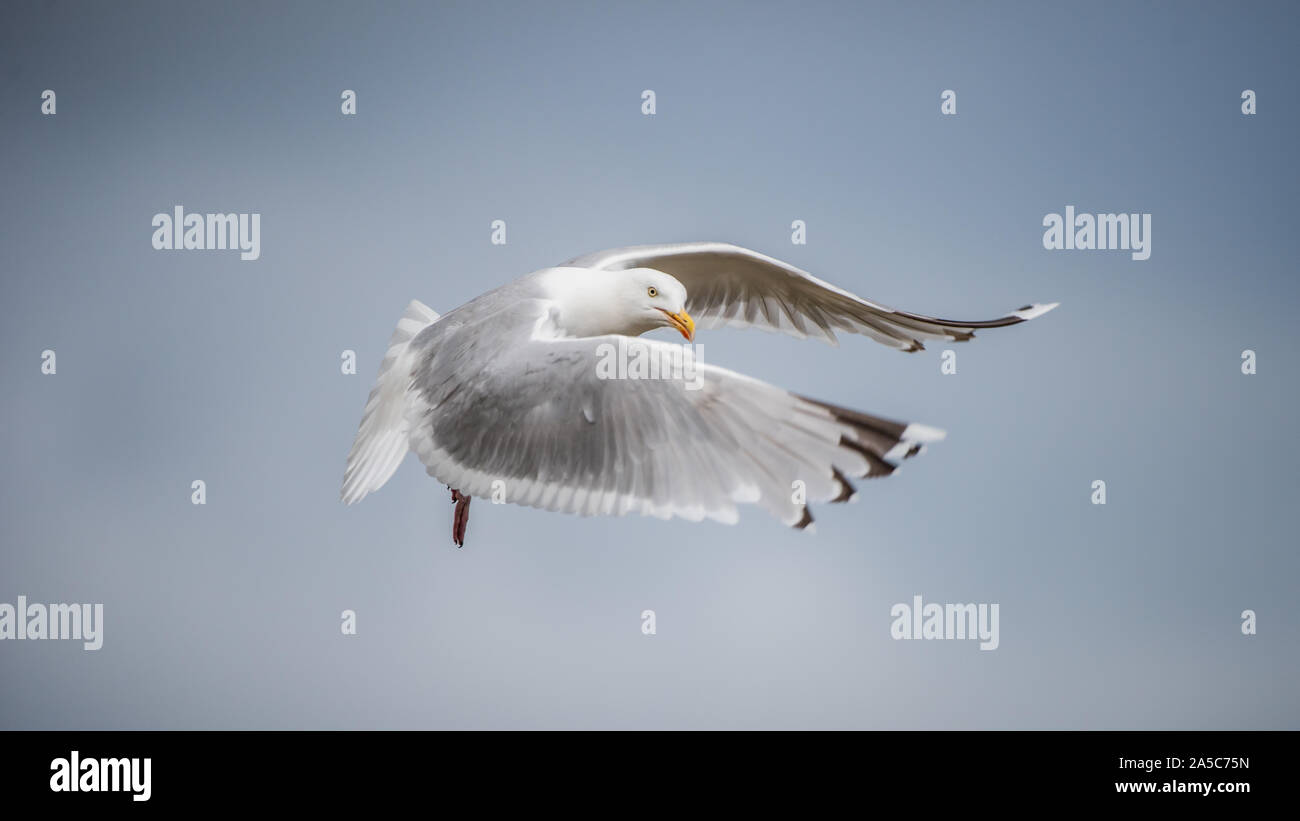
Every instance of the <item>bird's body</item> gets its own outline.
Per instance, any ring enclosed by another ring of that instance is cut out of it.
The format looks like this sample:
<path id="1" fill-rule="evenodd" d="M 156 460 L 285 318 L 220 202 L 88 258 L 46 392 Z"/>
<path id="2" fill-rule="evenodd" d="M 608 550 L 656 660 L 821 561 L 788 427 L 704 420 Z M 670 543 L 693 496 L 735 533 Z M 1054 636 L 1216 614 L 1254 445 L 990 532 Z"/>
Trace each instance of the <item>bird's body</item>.
<path id="1" fill-rule="evenodd" d="M 802 528 L 811 523 L 807 502 L 848 500 L 854 492 L 848 478 L 889 475 L 896 462 L 944 435 L 934 428 L 902 424 L 811 400 L 726 369 L 697 362 L 687 347 L 636 336 L 658 327 L 673 327 L 692 340 L 695 314 L 704 326 L 755 325 L 835 343 L 834 330 L 864 334 L 902 350 L 920 350 L 922 338 L 969 339 L 976 328 L 1016 324 L 1055 306 L 1030 306 L 991 322 L 954 322 L 900 312 L 868 302 L 759 253 L 715 242 L 617 249 L 528 274 L 440 316 L 414 301 L 395 330 L 349 457 L 341 498 L 351 504 L 383 485 L 411 449 L 434 477 L 451 488 L 457 505 L 453 538 L 462 544 L 469 499 L 475 496 L 583 515 L 650 515 L 735 522 L 738 503 L 758 503 L 786 524 Z M 611 378 L 601 359 L 630 345 L 638 353 L 678 363 L 676 371 L 660 378 Z"/>

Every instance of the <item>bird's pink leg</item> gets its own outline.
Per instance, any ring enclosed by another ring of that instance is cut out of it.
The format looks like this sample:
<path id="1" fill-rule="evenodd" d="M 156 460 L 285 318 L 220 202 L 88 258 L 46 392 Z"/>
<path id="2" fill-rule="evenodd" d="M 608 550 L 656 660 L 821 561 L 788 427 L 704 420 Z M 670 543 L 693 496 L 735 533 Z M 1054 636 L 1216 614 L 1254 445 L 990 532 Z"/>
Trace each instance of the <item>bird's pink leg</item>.
<path id="1" fill-rule="evenodd" d="M 453 518 L 453 541 L 459 547 L 463 547 L 467 527 L 471 497 L 455 489 L 451 489 L 452 500 L 456 505 Z"/>

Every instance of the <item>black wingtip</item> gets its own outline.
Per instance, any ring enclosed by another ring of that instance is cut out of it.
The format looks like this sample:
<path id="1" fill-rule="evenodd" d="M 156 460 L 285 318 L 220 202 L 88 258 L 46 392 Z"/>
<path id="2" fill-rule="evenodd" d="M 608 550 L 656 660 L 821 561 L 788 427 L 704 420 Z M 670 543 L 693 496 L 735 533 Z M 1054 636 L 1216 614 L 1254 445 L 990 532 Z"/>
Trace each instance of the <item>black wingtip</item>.
<path id="1" fill-rule="evenodd" d="M 877 478 L 891 475 L 895 471 L 896 466 L 886 461 L 876 454 L 872 452 L 869 448 L 845 435 L 841 435 L 840 446 L 857 451 L 868 464 L 868 472 L 859 478 Z"/>
<path id="2" fill-rule="evenodd" d="M 833 503 L 843 503 L 851 500 L 856 493 L 856 489 L 849 480 L 838 468 L 832 467 L 833 478 L 839 483 L 840 491 L 838 495 L 830 501 Z"/>
<path id="3" fill-rule="evenodd" d="M 806 505 L 803 510 L 801 519 L 793 525 L 793 528 L 799 530 L 803 530 L 813 523 L 813 519 Z"/>

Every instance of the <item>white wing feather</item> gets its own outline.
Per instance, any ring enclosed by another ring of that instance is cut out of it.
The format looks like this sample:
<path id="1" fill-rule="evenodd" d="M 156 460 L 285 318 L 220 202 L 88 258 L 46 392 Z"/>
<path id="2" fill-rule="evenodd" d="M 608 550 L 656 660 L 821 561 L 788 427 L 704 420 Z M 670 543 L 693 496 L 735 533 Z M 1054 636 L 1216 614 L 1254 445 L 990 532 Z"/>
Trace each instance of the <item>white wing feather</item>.
<path id="1" fill-rule="evenodd" d="M 689 390 L 690 378 L 602 379 L 598 365 L 603 346 L 642 346 L 652 359 L 690 363 L 689 349 L 659 341 L 612 336 L 571 339 L 524 339 L 499 323 L 492 328 L 437 326 L 416 344 L 421 350 L 408 400 L 411 446 L 432 476 L 465 494 L 580 515 L 642 515 L 735 522 L 738 503 L 756 503 L 787 525 L 802 528 L 813 522 L 805 503 L 850 500 L 854 491 L 848 477 L 887 476 L 897 467 L 891 461 L 918 454 L 923 443 L 943 438 L 942 430 L 898 423 L 818 402 L 728 370 L 699 363 L 699 389 Z"/>
<path id="2" fill-rule="evenodd" d="M 409 352 L 409 342 L 422 330 L 438 320 L 440 315 L 417 300 L 413 300 L 397 324 L 364 409 L 363 417 L 348 457 L 340 498 L 350 505 L 383 486 L 399 466 L 409 447 L 409 431 L 406 419 L 406 392 L 411 383 L 414 361 Z"/>
<path id="3" fill-rule="evenodd" d="M 922 339 L 969 340 L 977 329 L 1000 327 L 1026 322 L 1056 307 L 1057 303 L 1026 306 L 991 320 L 948 320 L 906 312 L 866 300 L 780 260 L 730 243 L 699 242 L 621 247 L 588 254 L 565 264 L 607 271 L 646 267 L 669 273 L 683 283 L 688 293 L 687 309 L 703 328 L 723 326 L 756 327 L 804 338 L 810 335 L 836 345 L 835 331 L 862 334 L 891 347 L 911 353 L 924 349 Z"/>

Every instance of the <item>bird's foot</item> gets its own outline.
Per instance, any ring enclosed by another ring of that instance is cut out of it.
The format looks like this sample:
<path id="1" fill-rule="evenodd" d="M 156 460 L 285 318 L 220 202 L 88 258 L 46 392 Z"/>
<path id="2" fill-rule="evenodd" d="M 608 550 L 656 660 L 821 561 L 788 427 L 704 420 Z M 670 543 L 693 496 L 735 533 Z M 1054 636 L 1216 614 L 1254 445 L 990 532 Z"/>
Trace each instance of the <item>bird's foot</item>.
<path id="1" fill-rule="evenodd" d="M 458 547 L 463 547 L 467 528 L 471 497 L 462 493 L 456 489 L 451 489 L 452 502 L 456 505 L 454 512 L 452 529 L 453 541 Z"/>

